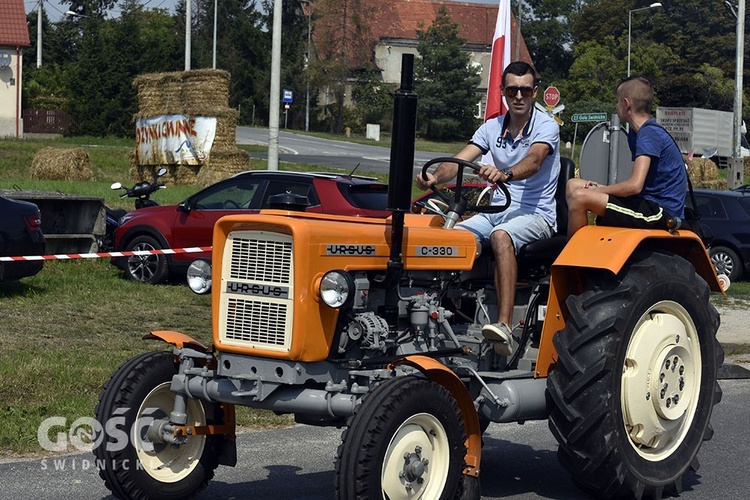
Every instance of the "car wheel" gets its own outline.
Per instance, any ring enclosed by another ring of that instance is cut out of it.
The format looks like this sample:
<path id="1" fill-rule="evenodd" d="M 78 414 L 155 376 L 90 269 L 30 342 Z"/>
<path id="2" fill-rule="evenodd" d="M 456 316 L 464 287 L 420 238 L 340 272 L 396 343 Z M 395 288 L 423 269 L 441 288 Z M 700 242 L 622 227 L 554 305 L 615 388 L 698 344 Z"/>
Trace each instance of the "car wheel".
<path id="1" fill-rule="evenodd" d="M 717 274 L 725 274 L 732 283 L 741 279 L 743 274 L 743 265 L 736 252 L 727 247 L 721 246 L 717 246 L 710 249 L 710 255 Z"/>
<path id="2" fill-rule="evenodd" d="M 166 280 L 168 276 L 168 269 L 167 260 L 165 255 L 139 255 L 137 256 L 131 256 L 126 258 L 124 269 L 126 278 L 136 281 L 153 284 L 157 284 Z M 127 246 L 125 251 L 149 251 L 162 249 L 162 246 L 153 237 L 144 235 L 134 238 Z"/>

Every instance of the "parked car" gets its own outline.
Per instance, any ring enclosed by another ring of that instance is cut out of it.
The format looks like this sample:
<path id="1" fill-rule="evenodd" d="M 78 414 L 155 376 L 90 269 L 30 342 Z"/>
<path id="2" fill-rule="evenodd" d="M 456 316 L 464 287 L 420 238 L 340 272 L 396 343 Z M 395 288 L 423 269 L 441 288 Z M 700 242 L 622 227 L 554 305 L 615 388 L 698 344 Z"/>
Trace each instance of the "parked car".
<path id="1" fill-rule="evenodd" d="M 115 251 L 147 250 L 211 246 L 214 223 L 221 217 L 239 213 L 257 213 L 262 209 L 271 208 L 272 201 L 281 197 L 301 203 L 308 212 L 353 216 L 386 217 L 391 214 L 386 210 L 388 186 L 372 178 L 328 173 L 304 173 L 273 171 L 251 171 L 241 173 L 201 190 L 177 205 L 149 207 L 130 212 L 123 217 L 115 233 L 114 244 Z M 115 259 L 115 263 L 123 269 L 126 277 L 140 282 L 157 283 L 165 281 L 171 276 L 184 275 L 190 263 L 197 259 L 210 258 L 210 253 L 189 253 L 187 254 L 138 256 Z"/>
<path id="2" fill-rule="evenodd" d="M 22 256 L 43 255 L 45 251 L 45 241 L 41 226 L 41 214 L 36 204 L 27 201 L 15 200 L 0 196 L 0 256 Z M 8 281 L 36 275 L 43 267 L 43 260 L 33 261 L 0 262 L 0 281 Z"/>
<path id="3" fill-rule="evenodd" d="M 718 274 L 726 274 L 731 281 L 737 281 L 743 278 L 750 267 L 750 191 L 739 188 L 732 191 L 720 190 L 695 189 L 694 193 L 698 211 L 701 217 L 700 221 L 707 230 L 711 239 L 709 252 Z M 692 202 L 688 196 L 686 205 L 692 207 Z"/>

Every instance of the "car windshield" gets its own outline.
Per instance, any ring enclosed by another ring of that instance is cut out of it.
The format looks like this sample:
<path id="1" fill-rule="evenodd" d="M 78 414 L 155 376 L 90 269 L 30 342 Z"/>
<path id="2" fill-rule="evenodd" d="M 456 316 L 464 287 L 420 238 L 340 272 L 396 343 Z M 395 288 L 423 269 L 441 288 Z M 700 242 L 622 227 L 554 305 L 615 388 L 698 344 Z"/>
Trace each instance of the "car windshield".
<path id="1" fill-rule="evenodd" d="M 388 186 L 383 184 L 348 184 L 340 183 L 339 188 L 346 199 L 355 207 L 368 210 L 386 210 L 387 204 L 387 198 Z"/>

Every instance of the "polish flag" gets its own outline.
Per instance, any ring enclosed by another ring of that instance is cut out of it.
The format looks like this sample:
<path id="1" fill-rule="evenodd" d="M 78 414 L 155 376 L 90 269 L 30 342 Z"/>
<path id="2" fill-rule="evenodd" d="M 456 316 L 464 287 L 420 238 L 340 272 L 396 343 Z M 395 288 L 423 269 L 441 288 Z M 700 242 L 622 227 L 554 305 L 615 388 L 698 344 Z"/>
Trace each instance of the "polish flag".
<path id="1" fill-rule="evenodd" d="M 510 45 L 511 29 L 511 19 L 510 0 L 500 0 L 498 13 L 491 54 L 491 58 L 487 94 L 487 102 L 485 112 L 485 121 L 506 113 L 508 109 L 501 91 L 502 78 L 502 74 L 505 68 L 511 61 L 511 49 Z"/>

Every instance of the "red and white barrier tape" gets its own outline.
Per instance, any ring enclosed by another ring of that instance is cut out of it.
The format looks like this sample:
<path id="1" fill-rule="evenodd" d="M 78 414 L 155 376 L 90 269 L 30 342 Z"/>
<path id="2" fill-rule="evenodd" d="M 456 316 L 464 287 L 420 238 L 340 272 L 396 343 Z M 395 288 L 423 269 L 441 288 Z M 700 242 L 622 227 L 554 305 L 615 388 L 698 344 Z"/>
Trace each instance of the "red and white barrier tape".
<path id="1" fill-rule="evenodd" d="M 181 254 L 190 253 L 211 252 L 212 246 L 206 247 L 194 247 L 174 249 L 148 250 L 117 252 L 110 252 L 71 254 L 40 255 L 34 256 L 20 256 L 0 257 L 0 262 L 36 261 L 43 260 L 60 260 L 85 259 L 122 257 L 139 256 Z"/>

